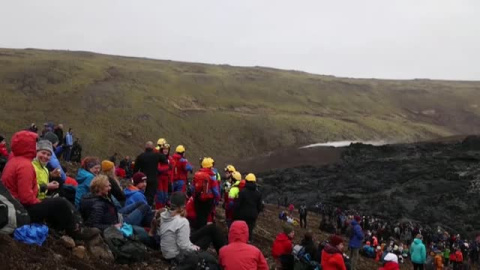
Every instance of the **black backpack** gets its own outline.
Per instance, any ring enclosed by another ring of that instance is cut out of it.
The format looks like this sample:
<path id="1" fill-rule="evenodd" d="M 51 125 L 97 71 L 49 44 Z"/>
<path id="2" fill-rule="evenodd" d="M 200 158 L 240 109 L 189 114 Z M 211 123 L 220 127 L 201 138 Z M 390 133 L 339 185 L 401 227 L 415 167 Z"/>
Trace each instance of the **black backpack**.
<path id="1" fill-rule="evenodd" d="M 138 240 L 129 238 L 125 238 L 123 234 L 120 230 L 113 226 L 106 229 L 103 234 L 105 242 L 106 242 L 113 254 L 117 263 L 122 264 L 127 264 L 142 261 L 144 260 L 147 254 L 147 247 L 142 243 Z"/>
<path id="2" fill-rule="evenodd" d="M 21 203 L 16 200 L 10 193 L 6 188 L 0 180 L 0 233 L 5 234 L 11 234 L 17 228 L 30 223 L 30 218 L 26 210 Z"/>

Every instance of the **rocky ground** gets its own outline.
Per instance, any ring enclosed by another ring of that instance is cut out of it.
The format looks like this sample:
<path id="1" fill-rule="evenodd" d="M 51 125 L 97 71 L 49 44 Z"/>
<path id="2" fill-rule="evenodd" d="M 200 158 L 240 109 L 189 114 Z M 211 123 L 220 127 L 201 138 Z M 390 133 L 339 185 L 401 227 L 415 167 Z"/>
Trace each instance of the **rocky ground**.
<path id="1" fill-rule="evenodd" d="M 464 234 L 473 235 L 480 227 L 480 213 L 477 208 L 480 203 L 480 137 L 467 137 L 463 142 L 446 141 L 411 144 L 387 145 L 378 147 L 359 144 L 355 144 L 341 150 L 341 157 L 337 162 L 322 166 L 311 166 L 276 170 L 259 174 L 267 203 L 277 203 L 278 198 L 288 197 L 289 202 L 299 203 L 304 202 L 311 206 L 321 202 L 344 208 L 357 210 L 361 213 L 379 216 L 392 221 L 403 219 L 413 220 L 433 227 L 439 225 L 447 229 Z"/>

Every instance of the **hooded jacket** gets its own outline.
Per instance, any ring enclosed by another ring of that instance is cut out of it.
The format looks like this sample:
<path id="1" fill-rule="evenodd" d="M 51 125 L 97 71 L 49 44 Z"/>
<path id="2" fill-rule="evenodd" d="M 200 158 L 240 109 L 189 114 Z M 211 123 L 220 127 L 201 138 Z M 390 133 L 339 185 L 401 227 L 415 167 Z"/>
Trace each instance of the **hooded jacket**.
<path id="1" fill-rule="evenodd" d="M 194 250 L 194 246 L 190 240 L 190 228 L 189 223 L 187 219 L 179 215 L 172 215 L 172 211 L 168 210 L 161 214 L 161 223 L 159 231 L 159 235 L 161 239 L 161 243 L 160 245 L 162 254 L 165 259 L 173 259 L 186 253 Z"/>
<path id="2" fill-rule="evenodd" d="M 134 186 L 128 186 L 124 191 L 126 197 L 125 206 L 127 206 L 133 204 L 137 202 L 141 202 L 146 204 L 147 206 L 148 204 L 148 203 L 145 196 L 143 191 Z"/>
<path id="3" fill-rule="evenodd" d="M 82 168 L 80 168 L 77 173 L 76 180 L 78 184 L 77 189 L 75 196 L 75 205 L 78 209 L 80 205 L 80 202 L 83 196 L 88 193 L 90 189 L 90 185 L 95 175 L 88 171 Z"/>
<path id="4" fill-rule="evenodd" d="M 96 195 L 90 193 L 82 198 L 80 205 L 80 211 L 84 220 L 85 220 L 85 225 L 89 227 L 94 227 L 99 229 L 103 231 L 110 226 L 117 224 L 119 222 L 118 218 L 118 214 L 116 208 L 114 204 L 109 198 Z"/>
<path id="5" fill-rule="evenodd" d="M 244 189 L 239 193 L 238 198 L 235 203 L 234 214 L 234 220 L 256 220 L 259 214 L 263 209 L 262 197 L 261 193 L 257 189 L 257 185 L 253 182 L 247 182 Z"/>
<path id="6" fill-rule="evenodd" d="M 410 248 L 411 257 L 411 261 L 414 263 L 421 264 L 425 264 L 426 260 L 426 249 L 424 244 L 423 244 L 421 239 L 415 238 Z"/>
<path id="7" fill-rule="evenodd" d="M 384 266 L 379 268 L 379 270 L 400 270 L 399 264 L 394 262 L 388 262 L 384 264 Z"/>
<path id="8" fill-rule="evenodd" d="M 278 234 L 273 244 L 272 249 L 272 256 L 276 259 L 283 255 L 287 255 L 292 254 L 293 248 L 291 240 L 288 236 L 288 235 L 284 233 L 279 233 L 281 234 Z"/>
<path id="9" fill-rule="evenodd" d="M 3 157 L 8 158 L 9 154 L 7 150 L 6 144 L 0 144 L 0 157 Z"/>
<path id="10" fill-rule="evenodd" d="M 45 199 L 47 191 L 48 191 L 47 186 L 49 182 L 49 172 L 46 166 L 42 165 L 40 161 L 37 159 L 33 159 L 32 164 L 35 170 L 36 174 L 38 188 L 38 192 L 37 197 L 41 200 Z"/>
<path id="11" fill-rule="evenodd" d="M 247 270 L 256 269 L 269 270 L 268 265 L 261 251 L 254 246 L 247 243 L 249 236 L 249 232 L 247 224 L 243 221 L 236 221 L 231 225 L 229 232 L 229 244 L 221 248 L 219 252 L 219 263 L 224 270 Z"/>
<path id="12" fill-rule="evenodd" d="M 13 156 L 6 165 L 2 174 L 2 181 L 6 188 L 10 191 L 11 195 L 20 201 L 23 205 L 27 206 L 39 203 L 40 201 L 37 197 L 38 191 L 38 187 L 35 170 L 32 164 L 32 161 L 36 155 L 36 142 L 38 135 L 29 131 L 19 131 L 12 138 L 12 142 L 11 147 Z"/>
<path id="13" fill-rule="evenodd" d="M 322 270 L 346 270 L 346 268 L 343 256 L 341 251 L 329 244 L 328 243 L 322 251 L 321 262 Z"/>
<path id="14" fill-rule="evenodd" d="M 356 220 L 353 220 L 351 223 L 352 228 L 353 232 L 349 242 L 349 247 L 352 248 L 356 249 L 361 248 L 364 237 L 364 235 L 361 227 Z"/>

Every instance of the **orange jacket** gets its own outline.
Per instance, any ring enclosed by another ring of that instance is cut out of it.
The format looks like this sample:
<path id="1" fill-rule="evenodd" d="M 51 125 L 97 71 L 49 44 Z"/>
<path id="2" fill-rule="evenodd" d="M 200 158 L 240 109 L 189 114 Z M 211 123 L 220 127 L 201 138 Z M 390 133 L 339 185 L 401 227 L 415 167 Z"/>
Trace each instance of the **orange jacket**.
<path id="1" fill-rule="evenodd" d="M 435 264 L 436 270 L 443 270 L 444 265 L 443 264 L 443 259 L 441 254 L 437 254 L 435 257 Z"/>

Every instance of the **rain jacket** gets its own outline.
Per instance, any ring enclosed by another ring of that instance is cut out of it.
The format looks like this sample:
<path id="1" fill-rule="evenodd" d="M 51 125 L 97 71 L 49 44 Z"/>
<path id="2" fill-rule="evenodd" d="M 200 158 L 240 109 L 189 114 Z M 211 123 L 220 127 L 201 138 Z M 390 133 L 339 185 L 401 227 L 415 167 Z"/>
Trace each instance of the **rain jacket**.
<path id="1" fill-rule="evenodd" d="M 361 227 L 356 220 L 351 221 L 351 225 L 353 230 L 352 236 L 350 238 L 349 247 L 352 248 L 357 249 L 361 248 L 364 237 L 364 235 Z"/>
<path id="2" fill-rule="evenodd" d="M 443 270 L 444 265 L 443 264 L 443 259 L 441 254 L 437 254 L 435 257 L 435 264 L 436 270 Z"/>
<path id="3" fill-rule="evenodd" d="M 329 244 L 328 243 L 322 251 L 321 262 L 322 270 L 346 270 L 346 268 L 342 253 L 341 251 L 334 247 Z"/>
<path id="4" fill-rule="evenodd" d="M 145 196 L 143 191 L 134 186 L 128 186 L 124 191 L 126 197 L 125 206 L 127 206 L 133 204 L 137 202 L 142 202 L 148 205 L 148 203 Z"/>
<path id="5" fill-rule="evenodd" d="M 426 249 L 424 244 L 423 244 L 421 239 L 416 238 L 411 245 L 410 249 L 411 257 L 411 261 L 414 263 L 421 264 L 425 264 L 426 260 Z"/>
<path id="6" fill-rule="evenodd" d="M 48 190 L 47 186 L 49 182 L 49 173 L 48 169 L 44 166 L 43 166 L 39 160 L 35 159 L 31 162 L 35 170 L 36 174 L 37 181 L 38 187 L 38 193 L 37 195 L 38 199 L 42 200 L 46 198 L 46 194 Z"/>
<path id="7" fill-rule="evenodd" d="M 88 193 L 90 189 L 90 185 L 95 175 L 88 171 L 82 168 L 80 168 L 77 174 L 76 179 L 78 183 L 77 190 L 75 196 L 75 205 L 78 209 L 79 208 L 80 202 L 83 196 Z"/>
<path id="8" fill-rule="evenodd" d="M 1 146 L 0 144 L 0 157 L 2 157 L 2 156 L 6 158 L 8 158 L 9 154 L 7 150 L 6 144 L 2 144 Z"/>
<path id="9" fill-rule="evenodd" d="M 167 210 L 160 215 L 161 223 L 159 233 L 161 239 L 160 244 L 162 254 L 165 259 L 173 259 L 180 255 L 190 252 L 194 250 L 194 246 L 190 240 L 190 228 L 189 223 L 187 219 L 179 215 L 172 216 L 171 211 Z"/>
<path id="10" fill-rule="evenodd" d="M 193 168 L 186 158 L 185 158 L 181 155 L 177 153 L 175 153 L 172 157 L 174 166 L 173 171 L 173 179 L 174 181 L 181 180 L 186 181 L 188 176 L 188 172 L 193 172 Z"/>
<path id="11" fill-rule="evenodd" d="M 384 266 L 379 268 L 379 270 L 400 270 L 399 265 L 398 263 L 392 262 L 386 262 Z"/>
<path id="12" fill-rule="evenodd" d="M 293 247 L 292 244 L 291 240 L 288 236 L 288 235 L 284 233 L 279 233 L 281 234 L 278 234 L 273 244 L 272 249 L 272 256 L 276 259 L 283 255 L 287 255 L 292 254 Z"/>
<path id="13" fill-rule="evenodd" d="M 243 221 L 236 221 L 231 225 L 229 232 L 229 244 L 221 248 L 219 252 L 219 263 L 224 270 L 247 270 L 256 269 L 269 270 L 268 265 L 261 251 L 256 247 L 247 243 L 249 236 L 249 232 L 247 224 Z"/>
<path id="14" fill-rule="evenodd" d="M 11 147 L 13 156 L 6 165 L 2 174 L 2 181 L 6 188 L 10 191 L 11 195 L 20 201 L 25 206 L 36 204 L 41 201 L 37 198 L 38 191 L 38 187 L 35 170 L 32 164 L 32 160 L 36 155 L 36 146 L 37 134 L 29 131 L 21 131 L 13 135 Z"/>
<path id="15" fill-rule="evenodd" d="M 262 197 L 261 193 L 257 189 L 256 183 L 251 182 L 247 182 L 244 189 L 239 193 L 238 198 L 235 203 L 234 218 L 236 220 L 246 220 L 257 219 L 258 215 L 263 209 Z"/>

